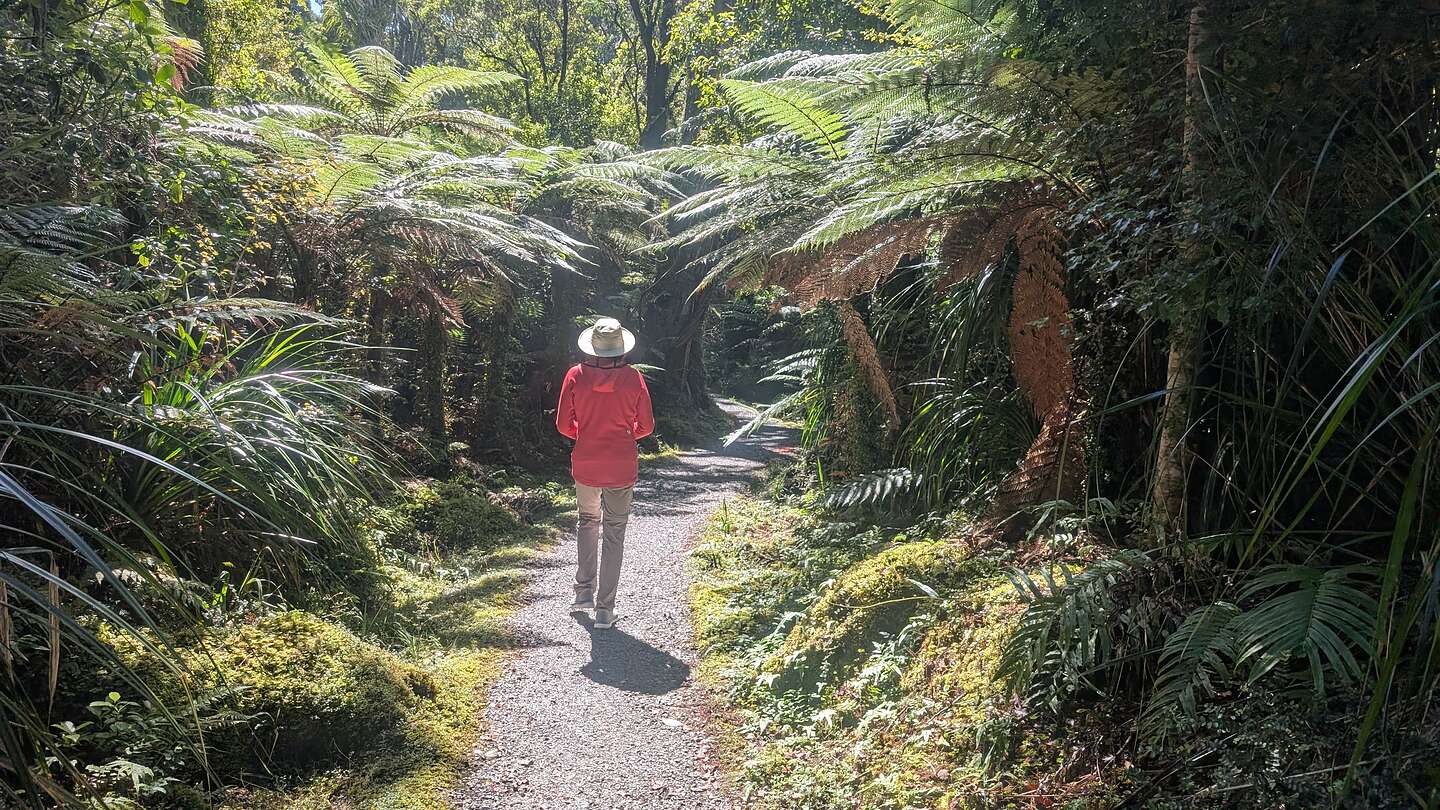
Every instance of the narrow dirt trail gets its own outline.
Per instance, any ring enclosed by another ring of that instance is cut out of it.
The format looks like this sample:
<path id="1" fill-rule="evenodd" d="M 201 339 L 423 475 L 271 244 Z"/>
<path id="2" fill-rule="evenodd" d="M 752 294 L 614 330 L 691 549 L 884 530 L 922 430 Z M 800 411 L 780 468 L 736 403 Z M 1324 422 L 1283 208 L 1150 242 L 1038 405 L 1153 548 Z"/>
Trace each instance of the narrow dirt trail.
<path id="1" fill-rule="evenodd" d="M 686 452 L 677 459 L 642 468 L 626 539 L 624 565 L 617 597 L 618 624 L 610 630 L 594 630 L 588 617 L 569 616 L 576 551 L 573 541 L 560 543 L 535 565 L 524 605 L 512 621 L 526 648 L 514 657 L 490 692 L 482 742 L 453 802 L 459 810 L 700 808 L 723 810 L 732 806 L 712 761 L 702 710 L 705 696 L 690 674 L 698 656 L 694 648 L 685 563 L 688 547 L 712 511 L 742 489 L 753 474 L 780 449 L 794 444 L 793 431 L 771 426 L 734 445 Z"/>

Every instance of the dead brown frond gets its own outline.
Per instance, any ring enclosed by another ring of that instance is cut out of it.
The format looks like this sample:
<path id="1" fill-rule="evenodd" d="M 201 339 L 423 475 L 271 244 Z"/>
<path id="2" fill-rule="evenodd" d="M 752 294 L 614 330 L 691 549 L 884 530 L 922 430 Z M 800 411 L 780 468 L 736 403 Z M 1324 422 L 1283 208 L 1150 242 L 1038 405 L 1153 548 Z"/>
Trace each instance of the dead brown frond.
<path id="1" fill-rule="evenodd" d="M 859 367 L 864 382 L 886 412 L 888 430 L 899 425 L 899 405 L 888 372 L 862 318 L 849 301 L 853 297 L 873 290 L 896 270 L 907 257 L 926 253 L 938 236 L 939 257 L 944 270 L 936 283 L 939 290 L 972 278 L 1004 260 L 1013 246 L 1018 259 L 1008 330 L 1012 365 L 1017 383 L 1042 423 L 1040 434 L 1002 485 L 996 504 L 996 520 L 1003 525 L 1015 513 L 1046 500 L 1073 497 L 1083 480 L 1085 461 L 1072 357 L 1071 313 L 1065 290 L 1064 235 L 1054 220 L 1063 204 L 1053 190 L 1039 183 L 995 184 L 989 204 L 977 206 L 964 214 L 916 218 L 879 224 L 842 238 L 820 253 L 780 253 L 765 266 L 763 282 L 784 287 L 797 305 L 807 309 L 823 301 L 837 301 L 842 334 Z"/>
<path id="2" fill-rule="evenodd" d="M 1072 500 L 1082 489 L 1086 462 L 1083 427 L 1084 413 L 1076 401 L 1061 404 L 1045 415 L 1040 432 L 1015 469 L 1001 484 L 992 514 L 995 521 L 1010 528 L 1024 526 L 1022 509 L 1052 500 Z"/>
<path id="3" fill-rule="evenodd" d="M 1065 291 L 1064 235 L 1055 222 L 1058 202 L 1044 187 L 1014 186 L 1006 190 L 999 205 L 957 222 L 946 234 L 941 245 L 941 258 L 948 270 L 940 279 L 940 288 L 968 279 L 1003 260 L 1013 243 L 1019 266 L 1012 288 L 1012 305 L 1008 321 L 1011 366 L 1017 383 L 1042 425 L 1039 435 L 1001 486 L 993 516 L 1000 525 L 1015 525 L 1013 517 L 1023 509 L 1048 500 L 1073 498 L 1080 489 L 1086 464 L 1081 426 L 1082 408 L 1076 397 L 1070 307 Z"/>
<path id="4" fill-rule="evenodd" d="M 810 308 L 823 301 L 842 301 L 871 290 L 895 271 L 905 257 L 924 254 L 934 233 L 944 228 L 946 220 L 934 216 L 879 224 L 842 238 L 821 253 L 786 253 L 773 258 L 767 266 L 763 279 L 764 284 L 783 286 L 801 308 Z"/>
<path id="5" fill-rule="evenodd" d="M 1031 403 L 1035 415 L 1042 420 L 1041 431 L 1013 473 L 1002 483 L 995 510 L 1003 521 L 1021 509 L 1049 500 L 1072 500 L 1081 489 L 1086 462 L 1081 424 L 1084 410 L 1077 399 L 1072 352 L 1071 311 L 1064 289 L 1065 271 L 1061 260 L 1064 236 L 1054 221 L 1054 210 L 1035 207 L 1021 221 L 1015 235 L 1019 264 L 1008 327 L 1012 368 L 1018 384 Z"/>
<path id="6" fill-rule="evenodd" d="M 940 244 L 940 263 L 947 271 L 937 280 L 937 288 L 942 290 L 977 276 L 987 268 L 1003 260 L 1013 240 L 1019 239 L 1028 220 L 1038 212 L 1054 213 L 1062 203 L 1047 187 L 1026 183 L 1015 183 L 999 186 L 993 196 L 994 203 L 973 209 L 969 214 L 952 219 Z"/>
<path id="7" fill-rule="evenodd" d="M 1035 208 L 1024 216 L 1015 234 L 1020 265 L 1013 288 L 1013 302 L 1008 327 L 1012 365 L 1018 384 L 1031 403 L 1036 417 L 1043 419 L 1069 399 L 1074 390 L 1070 306 L 1064 290 L 1064 268 L 1061 262 L 1063 235 L 1053 221 L 1053 211 Z"/>

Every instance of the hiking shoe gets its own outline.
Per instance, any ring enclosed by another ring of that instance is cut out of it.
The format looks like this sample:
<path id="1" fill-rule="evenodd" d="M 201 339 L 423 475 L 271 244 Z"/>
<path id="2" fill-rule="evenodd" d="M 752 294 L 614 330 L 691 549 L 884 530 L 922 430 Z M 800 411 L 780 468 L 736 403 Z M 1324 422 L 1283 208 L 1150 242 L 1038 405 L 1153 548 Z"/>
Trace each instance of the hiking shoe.
<path id="1" fill-rule="evenodd" d="M 595 610 L 593 627 L 597 629 L 609 629 L 616 623 L 616 617 L 613 610 L 601 608 Z"/>
<path id="2" fill-rule="evenodd" d="M 593 599 L 577 599 L 569 608 L 569 614 L 586 613 L 594 609 L 594 604 Z"/>

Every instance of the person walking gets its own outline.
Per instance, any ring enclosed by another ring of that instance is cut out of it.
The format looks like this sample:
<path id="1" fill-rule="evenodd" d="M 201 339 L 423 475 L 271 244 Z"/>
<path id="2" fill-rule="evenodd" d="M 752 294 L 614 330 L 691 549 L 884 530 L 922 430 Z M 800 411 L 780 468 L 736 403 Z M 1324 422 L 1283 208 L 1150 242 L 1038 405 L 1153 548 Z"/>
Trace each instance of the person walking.
<path id="1" fill-rule="evenodd" d="M 655 431 L 651 399 L 642 375 L 626 363 L 625 356 L 635 347 L 635 336 L 614 318 L 601 318 L 579 335 L 578 344 L 586 359 L 569 370 L 562 384 L 556 416 L 557 431 L 575 441 L 571 466 L 576 488 L 579 516 L 577 527 L 578 561 L 571 614 L 594 611 L 594 628 L 607 629 L 615 624 L 615 598 L 622 563 L 624 538 L 638 471 L 638 441 Z"/>

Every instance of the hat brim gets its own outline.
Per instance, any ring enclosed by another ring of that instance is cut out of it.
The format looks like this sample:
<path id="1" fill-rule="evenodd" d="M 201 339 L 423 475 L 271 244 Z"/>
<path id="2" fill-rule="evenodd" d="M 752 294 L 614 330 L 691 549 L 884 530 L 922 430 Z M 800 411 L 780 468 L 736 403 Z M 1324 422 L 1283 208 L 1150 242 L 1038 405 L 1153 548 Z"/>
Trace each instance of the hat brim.
<path id="1" fill-rule="evenodd" d="M 581 351 L 590 356 L 601 358 L 610 358 L 623 356 L 633 350 L 637 340 L 632 332 L 622 327 L 622 346 L 614 349 L 597 350 L 593 344 L 593 338 L 594 326 L 583 330 L 578 339 L 577 344 Z"/>

